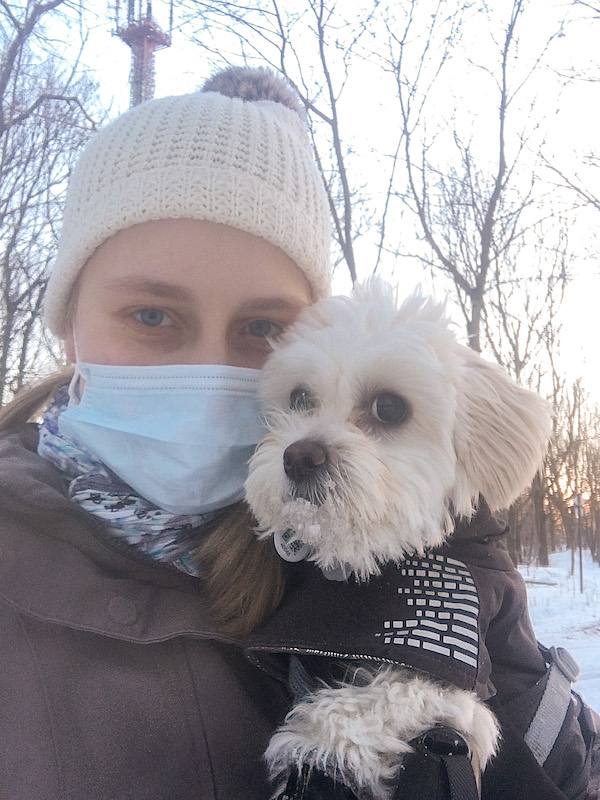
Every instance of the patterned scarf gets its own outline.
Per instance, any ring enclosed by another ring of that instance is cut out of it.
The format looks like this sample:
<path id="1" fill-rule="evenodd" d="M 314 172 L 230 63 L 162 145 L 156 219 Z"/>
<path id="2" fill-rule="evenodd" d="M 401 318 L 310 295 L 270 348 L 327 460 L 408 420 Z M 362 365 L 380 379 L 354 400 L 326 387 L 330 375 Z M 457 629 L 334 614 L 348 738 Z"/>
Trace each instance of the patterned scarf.
<path id="1" fill-rule="evenodd" d="M 46 411 L 39 430 L 38 454 L 55 464 L 69 482 L 68 496 L 84 509 L 104 521 L 110 534 L 122 540 L 153 559 L 171 564 L 183 572 L 197 577 L 202 574 L 197 559 L 197 552 L 207 533 L 215 527 L 222 515 L 221 511 L 192 515 L 178 515 L 158 508 L 138 495 L 113 472 L 92 454 L 61 433 L 58 427 L 58 418 L 68 405 L 68 384 L 58 390 Z"/>

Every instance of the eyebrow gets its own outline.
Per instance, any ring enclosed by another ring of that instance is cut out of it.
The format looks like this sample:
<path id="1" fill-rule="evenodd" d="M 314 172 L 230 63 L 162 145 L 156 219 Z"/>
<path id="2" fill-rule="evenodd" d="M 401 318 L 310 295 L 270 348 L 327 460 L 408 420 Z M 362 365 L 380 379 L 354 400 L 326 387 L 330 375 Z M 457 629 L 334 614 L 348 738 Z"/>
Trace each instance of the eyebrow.
<path id="1" fill-rule="evenodd" d="M 139 291 L 157 298 L 165 299 L 190 300 L 189 290 L 181 286 L 161 281 L 152 280 L 144 277 L 126 277 L 108 281 L 104 284 L 111 288 Z M 247 313 L 286 311 L 298 312 L 307 304 L 292 298 L 280 297 L 257 297 L 240 304 L 240 311 Z"/>
<path id="2" fill-rule="evenodd" d="M 111 288 L 136 290 L 158 298 L 171 299 L 189 299 L 189 292 L 183 287 L 165 282 L 152 280 L 142 277 L 138 278 L 136 276 L 108 281 L 104 284 Z"/>
<path id="3" fill-rule="evenodd" d="M 300 301 L 283 297 L 267 297 L 263 298 L 254 298 L 241 304 L 240 311 L 245 312 L 261 312 L 290 311 L 297 312 L 304 308 L 306 304 Z"/>

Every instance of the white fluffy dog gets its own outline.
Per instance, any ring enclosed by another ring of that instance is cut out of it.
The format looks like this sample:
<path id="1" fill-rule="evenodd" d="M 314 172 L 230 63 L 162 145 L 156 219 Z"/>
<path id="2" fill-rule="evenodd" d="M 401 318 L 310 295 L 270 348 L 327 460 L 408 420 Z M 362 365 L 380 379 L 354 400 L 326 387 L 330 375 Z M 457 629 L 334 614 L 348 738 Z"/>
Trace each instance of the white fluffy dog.
<path id="1" fill-rule="evenodd" d="M 544 459 L 550 429 L 548 405 L 537 395 L 519 388 L 498 368 L 455 340 L 442 306 L 416 294 L 397 307 L 392 288 L 374 280 L 354 291 L 352 298 L 333 297 L 308 308 L 277 344 L 266 366 L 262 388 L 265 414 L 270 432 L 256 449 L 246 487 L 248 502 L 259 523 L 261 536 L 273 535 L 279 551 L 290 560 L 305 555 L 328 575 L 364 581 L 379 573 L 385 562 L 398 562 L 442 544 L 452 531 L 455 517 L 471 517 L 480 494 L 495 508 L 507 508 L 528 485 Z M 273 777 L 285 778 L 292 768 L 308 764 L 342 780 L 360 797 L 383 799 L 391 796 L 390 784 L 414 738 L 438 722 L 456 729 L 467 741 L 473 762 L 483 769 L 496 750 L 498 735 L 496 719 L 474 692 L 443 686 L 421 672 L 385 665 L 371 671 L 369 680 L 321 688 L 297 703 L 271 741 L 266 757 Z"/>

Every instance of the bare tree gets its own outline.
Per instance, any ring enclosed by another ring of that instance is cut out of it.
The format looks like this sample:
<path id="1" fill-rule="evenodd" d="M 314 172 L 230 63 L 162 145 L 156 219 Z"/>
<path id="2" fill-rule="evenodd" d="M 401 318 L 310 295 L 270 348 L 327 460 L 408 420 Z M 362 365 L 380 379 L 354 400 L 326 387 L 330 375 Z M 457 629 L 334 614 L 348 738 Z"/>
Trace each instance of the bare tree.
<path id="1" fill-rule="evenodd" d="M 554 512 L 559 518 L 564 534 L 566 547 L 572 550 L 572 559 L 571 570 L 575 572 L 575 551 L 577 547 L 577 522 L 573 500 L 576 494 L 583 490 L 585 481 L 585 471 L 584 458 L 587 435 L 586 425 L 587 407 L 587 396 L 579 379 L 569 385 L 562 379 L 557 385 L 555 408 L 555 430 L 548 458 L 548 497 Z"/>
<path id="2" fill-rule="evenodd" d="M 586 2 L 583 0 L 574 0 L 574 4 L 588 9 L 594 12 L 594 14 L 600 16 L 600 5 L 592 3 Z"/>
<path id="3" fill-rule="evenodd" d="M 486 113 L 485 147 L 481 136 L 457 122 L 458 112 L 450 99 L 442 106 L 437 83 L 460 47 L 465 26 L 473 24 L 473 7 L 465 3 L 449 18 L 445 4 L 440 0 L 431 16 L 428 32 L 421 35 L 421 49 L 414 53 L 417 2 L 400 33 L 390 27 L 388 67 L 395 75 L 403 129 L 407 187 L 400 197 L 414 212 L 428 249 L 421 257 L 431 268 L 451 279 L 457 300 L 465 318 L 469 345 L 479 352 L 483 346 L 484 323 L 492 311 L 486 305 L 491 291 L 515 282 L 518 250 L 522 250 L 533 227 L 545 216 L 541 198 L 536 195 L 535 166 L 531 159 L 531 137 L 535 127 L 518 107 L 518 97 L 541 64 L 553 38 L 549 40 L 525 73 L 517 72 L 515 66 L 519 43 L 518 29 L 527 6 L 526 0 L 513 0 L 501 39 L 497 44 L 497 65 L 475 64 L 471 58 L 462 58 L 463 80 L 469 67 L 472 80 L 479 79 L 470 102 L 477 104 L 495 94 L 495 119 Z M 445 109 L 431 134 L 432 108 L 441 106 Z M 494 41 L 493 22 L 489 20 L 487 33 Z M 459 75 L 459 66 L 453 65 L 452 74 Z"/>
<path id="4" fill-rule="evenodd" d="M 600 408 L 593 406 L 588 411 L 587 434 L 584 445 L 584 485 L 587 495 L 587 501 L 586 514 L 589 545 L 594 561 L 600 564 Z"/>
<path id="5" fill-rule="evenodd" d="M 57 227 L 71 162 L 95 125 L 88 109 L 95 104 L 95 91 L 89 80 L 78 76 L 76 67 L 47 52 L 53 49 L 44 26 L 46 20 L 60 13 L 63 1 L 53 0 L 46 3 L 0 3 L 0 20 L 3 47 L 0 76 L 0 404 L 38 370 L 46 369 L 56 353 L 54 344 L 46 339 L 39 321 L 48 265 L 54 256 Z"/>
<path id="6" fill-rule="evenodd" d="M 561 139 L 556 148 L 544 154 L 543 162 L 549 175 L 548 183 L 553 185 L 553 189 L 564 195 L 564 204 L 571 204 L 573 215 L 584 221 L 582 227 L 587 227 L 587 235 L 597 240 L 597 214 L 600 210 L 600 193 L 598 186 L 600 160 L 593 121 L 600 80 L 600 74 L 595 50 L 591 53 L 584 46 L 569 49 L 570 59 L 557 71 L 561 80 L 571 89 L 575 90 L 579 108 L 590 108 L 589 118 L 590 124 L 583 124 L 575 128 L 567 149 Z M 565 25 L 565 35 L 578 43 L 585 39 L 581 35 L 584 30 L 594 36 L 594 46 L 600 31 L 600 3 L 582 0 L 572 0 L 569 17 Z M 592 246 L 595 257 L 598 249 L 596 240 Z"/>

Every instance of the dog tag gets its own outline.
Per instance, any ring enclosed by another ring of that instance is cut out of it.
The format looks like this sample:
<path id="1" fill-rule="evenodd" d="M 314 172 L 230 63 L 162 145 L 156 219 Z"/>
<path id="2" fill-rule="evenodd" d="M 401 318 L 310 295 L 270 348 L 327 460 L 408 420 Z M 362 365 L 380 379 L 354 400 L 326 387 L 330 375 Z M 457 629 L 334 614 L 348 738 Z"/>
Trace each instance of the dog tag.
<path id="1" fill-rule="evenodd" d="M 306 558 L 311 552 L 310 546 L 306 544 L 296 537 L 295 531 L 289 530 L 275 532 L 273 539 L 276 551 L 283 560 L 290 562 L 298 562 Z"/>

